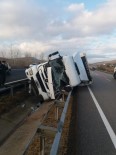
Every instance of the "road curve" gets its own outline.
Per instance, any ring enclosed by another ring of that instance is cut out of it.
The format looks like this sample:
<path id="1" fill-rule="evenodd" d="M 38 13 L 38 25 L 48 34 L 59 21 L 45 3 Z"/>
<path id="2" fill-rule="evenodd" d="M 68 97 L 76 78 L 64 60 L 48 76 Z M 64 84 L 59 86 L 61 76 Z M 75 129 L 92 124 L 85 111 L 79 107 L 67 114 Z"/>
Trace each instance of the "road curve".
<path id="1" fill-rule="evenodd" d="M 97 71 L 93 71 L 92 74 L 93 79 L 93 83 L 90 87 L 91 90 L 107 120 L 113 132 L 114 132 L 113 139 L 113 141 L 111 136 L 110 138 L 110 133 L 108 133 L 107 126 L 104 125 L 104 118 L 102 121 L 102 117 L 99 112 L 87 87 L 78 87 L 75 96 L 76 100 L 76 104 L 78 104 L 77 115 L 77 149 L 77 155 L 115 155 L 116 153 L 115 143 L 116 141 L 116 90 L 116 80 L 114 80 L 112 75 L 105 73 Z M 114 144 L 113 142 L 114 139 Z"/>

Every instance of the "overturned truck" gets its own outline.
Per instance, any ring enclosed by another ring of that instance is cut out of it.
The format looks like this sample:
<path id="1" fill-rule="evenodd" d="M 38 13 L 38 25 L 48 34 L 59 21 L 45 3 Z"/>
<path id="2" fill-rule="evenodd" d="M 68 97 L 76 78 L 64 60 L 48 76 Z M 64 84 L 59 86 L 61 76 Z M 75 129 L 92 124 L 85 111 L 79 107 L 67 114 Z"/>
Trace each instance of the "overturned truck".
<path id="1" fill-rule="evenodd" d="M 48 56 L 48 62 L 43 63 L 36 65 L 34 65 L 27 69 L 26 70 L 25 72 L 27 77 L 30 81 L 30 88 L 29 86 L 30 91 L 33 90 L 36 95 L 39 96 L 40 102 L 43 102 L 44 100 L 53 99 L 60 97 L 62 89 L 67 91 L 74 87 L 78 85 L 86 85 L 91 83 L 92 81 L 87 61 L 85 54 L 81 54 L 77 53 L 73 56 L 62 56 L 58 53 L 60 52 L 54 52 Z"/>

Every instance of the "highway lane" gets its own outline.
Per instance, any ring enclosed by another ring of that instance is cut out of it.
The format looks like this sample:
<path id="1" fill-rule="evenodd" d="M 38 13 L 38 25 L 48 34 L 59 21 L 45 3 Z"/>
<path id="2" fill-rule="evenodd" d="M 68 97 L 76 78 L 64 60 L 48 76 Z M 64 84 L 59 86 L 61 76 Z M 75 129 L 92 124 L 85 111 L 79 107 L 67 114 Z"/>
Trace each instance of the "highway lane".
<path id="1" fill-rule="evenodd" d="M 11 75 L 7 75 L 6 78 L 6 83 L 18 80 L 26 78 L 25 71 L 25 69 L 12 69 L 11 73 L 9 74 Z"/>
<path id="2" fill-rule="evenodd" d="M 77 139 L 77 154 L 80 155 L 115 155 L 116 151 L 113 143 L 105 126 L 101 117 L 89 92 L 87 87 L 79 87 L 75 93 L 76 101 L 78 105 L 77 112 Z M 114 80 L 112 75 L 105 73 L 97 71 L 93 71 L 92 73 L 93 79 L 93 83 L 90 87 L 102 110 L 106 117 L 114 132 L 115 135 L 116 133 L 116 80 Z M 114 139 L 116 140 L 116 138 L 114 135 Z"/>
<path id="3" fill-rule="evenodd" d="M 99 103 L 105 114 L 111 125 L 114 130 L 114 131 L 116 135 L 116 81 L 111 74 L 103 73 L 104 72 L 94 71 L 96 72 L 92 72 L 92 74 L 94 81 L 93 85 L 91 85 L 91 88 L 93 92 L 94 93 L 96 98 L 99 102 Z"/>

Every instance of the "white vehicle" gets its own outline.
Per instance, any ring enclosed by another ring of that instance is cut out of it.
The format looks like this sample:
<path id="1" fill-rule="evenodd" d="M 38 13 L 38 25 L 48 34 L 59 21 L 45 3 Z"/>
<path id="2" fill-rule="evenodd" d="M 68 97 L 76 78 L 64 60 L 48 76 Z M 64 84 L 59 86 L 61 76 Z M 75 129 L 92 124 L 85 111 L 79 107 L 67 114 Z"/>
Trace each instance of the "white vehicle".
<path id="1" fill-rule="evenodd" d="M 84 85 L 91 84 L 92 83 L 92 79 L 89 68 L 87 60 L 86 55 L 85 53 L 75 53 L 73 56 L 73 57 L 76 67 L 78 73 L 81 81 L 81 84 L 79 85 Z"/>
<path id="2" fill-rule="evenodd" d="M 47 81 L 48 77 L 46 73 L 46 64 L 48 63 L 41 63 L 43 64 L 35 65 L 31 66 L 28 70 L 27 68 L 25 72 L 28 78 L 31 82 L 31 85 L 36 94 L 37 95 L 39 96 L 41 103 L 44 99 L 45 100 L 49 99 L 50 93 L 48 86 L 48 82 Z"/>
<path id="3" fill-rule="evenodd" d="M 29 79 L 30 79 L 32 87 L 33 87 L 36 93 L 37 94 L 38 94 L 41 99 L 41 100 L 54 99 L 60 94 L 61 90 L 66 88 L 68 86 L 72 87 L 77 86 L 81 82 L 78 75 L 74 62 L 73 57 L 69 56 L 67 56 L 61 57 L 58 52 L 56 52 L 54 53 L 49 55 L 49 60 L 48 62 L 37 65 L 31 66 L 30 68 L 25 71 L 28 78 Z M 52 58 L 55 56 L 56 56 L 56 58 Z"/>
<path id="4" fill-rule="evenodd" d="M 114 73 L 113 76 L 115 80 L 116 78 L 116 66 L 114 69 Z"/>
<path id="5" fill-rule="evenodd" d="M 82 82 L 82 77 L 86 75 L 86 79 L 87 83 L 90 79 L 87 78 L 89 78 L 87 73 L 87 71 L 85 75 L 83 71 L 83 75 L 80 74 L 81 70 L 80 71 L 77 71 L 77 66 L 78 64 L 75 59 L 75 63 L 74 60 L 72 56 L 60 56 L 59 52 L 57 52 L 50 54 L 48 57 L 48 62 L 37 65 L 34 65 L 25 71 L 28 78 L 31 82 L 31 86 L 35 89 L 34 90 L 38 96 L 39 95 L 41 101 L 43 101 L 49 99 L 56 99 L 59 95 L 62 89 L 66 90 L 67 86 L 74 87 L 78 85 Z M 85 67 L 83 64 L 83 68 Z M 80 66 L 79 67 L 80 69 Z"/>

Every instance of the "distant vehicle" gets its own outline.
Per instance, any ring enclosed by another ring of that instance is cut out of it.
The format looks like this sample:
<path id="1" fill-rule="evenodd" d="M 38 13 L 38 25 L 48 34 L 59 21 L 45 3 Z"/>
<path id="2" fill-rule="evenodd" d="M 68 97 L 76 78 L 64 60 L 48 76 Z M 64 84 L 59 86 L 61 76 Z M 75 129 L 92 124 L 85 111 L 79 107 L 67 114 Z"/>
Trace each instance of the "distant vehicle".
<path id="1" fill-rule="evenodd" d="M 114 73 L 113 76 L 115 80 L 116 78 L 116 66 L 114 69 Z"/>

